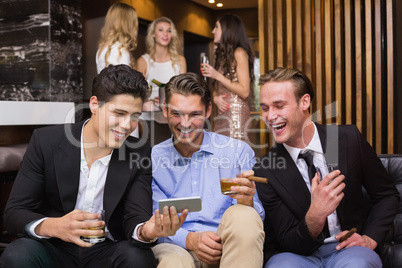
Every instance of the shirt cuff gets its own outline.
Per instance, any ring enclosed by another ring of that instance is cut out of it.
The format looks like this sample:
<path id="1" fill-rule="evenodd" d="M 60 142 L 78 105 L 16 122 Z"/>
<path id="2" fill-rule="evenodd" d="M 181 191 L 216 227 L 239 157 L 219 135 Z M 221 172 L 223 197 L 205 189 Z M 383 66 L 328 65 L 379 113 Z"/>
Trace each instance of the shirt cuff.
<path id="1" fill-rule="evenodd" d="M 142 223 L 141 223 L 136 226 L 132 235 L 132 238 L 137 241 L 144 243 L 154 243 L 157 239 L 157 238 L 153 240 L 149 241 L 146 241 L 140 240 L 137 233 L 138 233 L 138 228 L 144 225 L 145 223 L 146 222 Z"/>
<path id="2" fill-rule="evenodd" d="M 39 220 L 29 223 L 26 229 L 28 230 L 29 234 L 30 235 L 36 238 L 43 239 L 49 239 L 52 237 L 46 237 L 37 235 L 35 232 L 35 228 L 41 223 L 49 217 L 46 217 Z"/>

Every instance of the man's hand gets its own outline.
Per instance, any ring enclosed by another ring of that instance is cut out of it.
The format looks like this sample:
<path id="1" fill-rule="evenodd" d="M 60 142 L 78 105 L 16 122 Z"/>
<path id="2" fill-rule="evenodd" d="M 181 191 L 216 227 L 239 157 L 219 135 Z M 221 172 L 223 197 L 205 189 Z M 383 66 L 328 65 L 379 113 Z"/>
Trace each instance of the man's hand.
<path id="1" fill-rule="evenodd" d="M 248 171 L 244 171 L 241 175 L 241 178 L 235 178 L 231 181 L 236 184 L 240 184 L 240 186 L 233 186 L 232 185 L 231 190 L 235 192 L 240 192 L 237 194 L 230 195 L 231 198 L 237 199 L 237 203 L 249 206 L 254 207 L 253 199 L 255 192 L 255 187 L 256 189 L 255 183 L 247 179 L 246 177 L 255 175 L 253 174 L 255 173 L 251 170 L 246 170 Z"/>
<path id="2" fill-rule="evenodd" d="M 188 210 L 186 208 L 179 217 L 175 207 L 170 207 L 169 209 L 166 205 L 163 209 L 163 215 L 160 214 L 159 209 L 156 210 L 154 215 L 150 219 L 150 220 L 145 223 L 141 231 L 138 235 L 139 238 L 148 241 L 160 237 L 165 237 L 175 235 L 176 231 L 178 230 L 185 220 L 188 214 Z"/>
<path id="3" fill-rule="evenodd" d="M 187 235 L 186 242 L 186 248 L 195 252 L 199 260 L 208 264 L 216 264 L 220 261 L 222 253 L 222 249 L 221 238 L 214 232 L 209 231 L 205 232 L 191 232 Z"/>
<path id="4" fill-rule="evenodd" d="M 311 192 L 311 204 L 305 218 L 307 226 L 312 236 L 312 237 L 316 238 L 322 230 L 325 224 L 327 216 L 334 212 L 343 198 L 344 196 L 343 190 L 345 187 L 345 183 L 342 182 L 345 178 L 344 175 L 341 175 L 339 170 L 335 170 L 324 177 L 320 183 L 318 174 L 312 179 Z"/>
<path id="5" fill-rule="evenodd" d="M 76 209 L 62 217 L 58 218 L 49 218 L 40 223 L 35 229 L 35 233 L 40 236 L 47 237 L 55 237 L 67 242 L 75 243 L 79 246 L 84 247 L 90 247 L 94 244 L 85 242 L 80 239 L 81 236 L 97 236 L 103 234 L 104 231 L 101 228 L 105 225 L 105 221 L 95 221 L 101 216 L 98 214 L 89 213 Z M 96 230 L 90 230 L 86 228 L 100 228 Z"/>
<path id="6" fill-rule="evenodd" d="M 348 248 L 354 246 L 359 246 L 366 247 L 373 250 L 377 247 L 377 242 L 368 236 L 364 235 L 361 235 L 357 233 L 354 233 L 353 235 L 346 240 L 341 243 L 339 243 L 335 249 L 340 250 L 344 248 Z M 345 230 L 334 237 L 338 240 L 349 231 Z"/>

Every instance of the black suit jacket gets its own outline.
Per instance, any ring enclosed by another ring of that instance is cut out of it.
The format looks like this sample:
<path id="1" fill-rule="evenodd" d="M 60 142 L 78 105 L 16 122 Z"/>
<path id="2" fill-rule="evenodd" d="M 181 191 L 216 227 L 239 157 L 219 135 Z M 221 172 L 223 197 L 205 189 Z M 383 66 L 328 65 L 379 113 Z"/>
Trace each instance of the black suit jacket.
<path id="1" fill-rule="evenodd" d="M 12 189 L 5 211 L 5 225 L 11 233 L 15 233 L 19 236 L 23 236 L 25 226 L 29 223 L 45 217 L 60 217 L 74 210 L 78 193 L 80 173 L 80 140 L 83 122 L 79 123 L 35 129 Z M 149 220 L 152 214 L 152 170 L 150 160 L 150 147 L 147 143 L 139 147 L 139 139 L 129 137 L 120 148 L 113 151 L 108 170 L 104 192 L 104 198 L 105 222 L 114 239 L 119 240 L 130 239 L 137 224 Z"/>
<path id="2" fill-rule="evenodd" d="M 345 181 L 344 197 L 337 209 L 337 214 L 342 230 L 348 230 L 356 226 L 359 234 L 371 237 L 381 246 L 387 232 L 391 226 L 397 210 L 399 195 L 394 185 L 388 176 L 381 162 L 372 148 L 362 136 L 355 126 L 324 126 L 316 124 L 327 164 L 336 164 L 345 176 Z M 257 184 L 257 192 L 266 212 L 264 226 L 266 234 L 265 249 L 264 248 L 266 260 L 278 250 L 305 255 L 310 255 L 323 243 L 324 238 L 321 234 L 316 240 L 310 235 L 305 222 L 305 216 L 310 206 L 311 195 L 296 165 L 285 148 L 282 144 L 276 144 L 261 160 L 254 168 L 256 176 L 269 178 L 268 184 Z M 373 206 L 369 207 L 362 193 L 362 186 L 366 189 L 373 202 Z"/>

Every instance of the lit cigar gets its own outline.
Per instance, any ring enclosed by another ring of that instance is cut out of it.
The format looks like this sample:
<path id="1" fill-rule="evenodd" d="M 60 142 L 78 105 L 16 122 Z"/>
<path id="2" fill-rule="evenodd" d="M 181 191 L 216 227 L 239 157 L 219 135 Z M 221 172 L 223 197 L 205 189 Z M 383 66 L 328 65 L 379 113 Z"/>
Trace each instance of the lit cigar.
<path id="1" fill-rule="evenodd" d="M 261 183 L 266 183 L 264 184 L 268 183 L 268 179 L 266 178 L 254 176 L 250 176 L 246 178 L 249 179 L 251 181 L 253 181 Z"/>

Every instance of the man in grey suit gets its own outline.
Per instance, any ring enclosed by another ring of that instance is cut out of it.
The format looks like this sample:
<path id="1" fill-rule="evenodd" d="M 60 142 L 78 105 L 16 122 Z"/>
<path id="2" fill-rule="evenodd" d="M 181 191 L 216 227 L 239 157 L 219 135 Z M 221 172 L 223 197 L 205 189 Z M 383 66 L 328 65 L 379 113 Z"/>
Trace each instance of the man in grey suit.
<path id="1" fill-rule="evenodd" d="M 9 231 L 16 234 L 20 238 L 10 244 L 1 257 L 1 267 L 154 267 L 155 261 L 151 248 L 157 238 L 174 234 L 186 217 L 186 211 L 179 217 L 173 207 L 162 212 L 157 211 L 152 216 L 152 203 L 150 149 L 148 143 L 141 145 L 139 139 L 129 136 L 137 126 L 143 103 L 147 95 L 148 85 L 143 75 L 124 64 L 105 68 L 94 80 L 89 107 L 92 114 L 90 119 L 80 123 L 42 128 L 34 132 L 13 187 L 5 212 L 5 223 Z M 83 241 L 81 236 L 95 236 L 105 234 L 106 238 L 104 242 L 94 244 Z M 105 209 L 105 220 L 96 221 L 100 215 L 92 213 L 83 213 L 82 208 L 92 208 Z M 131 158 L 139 161 L 130 162 Z"/>

